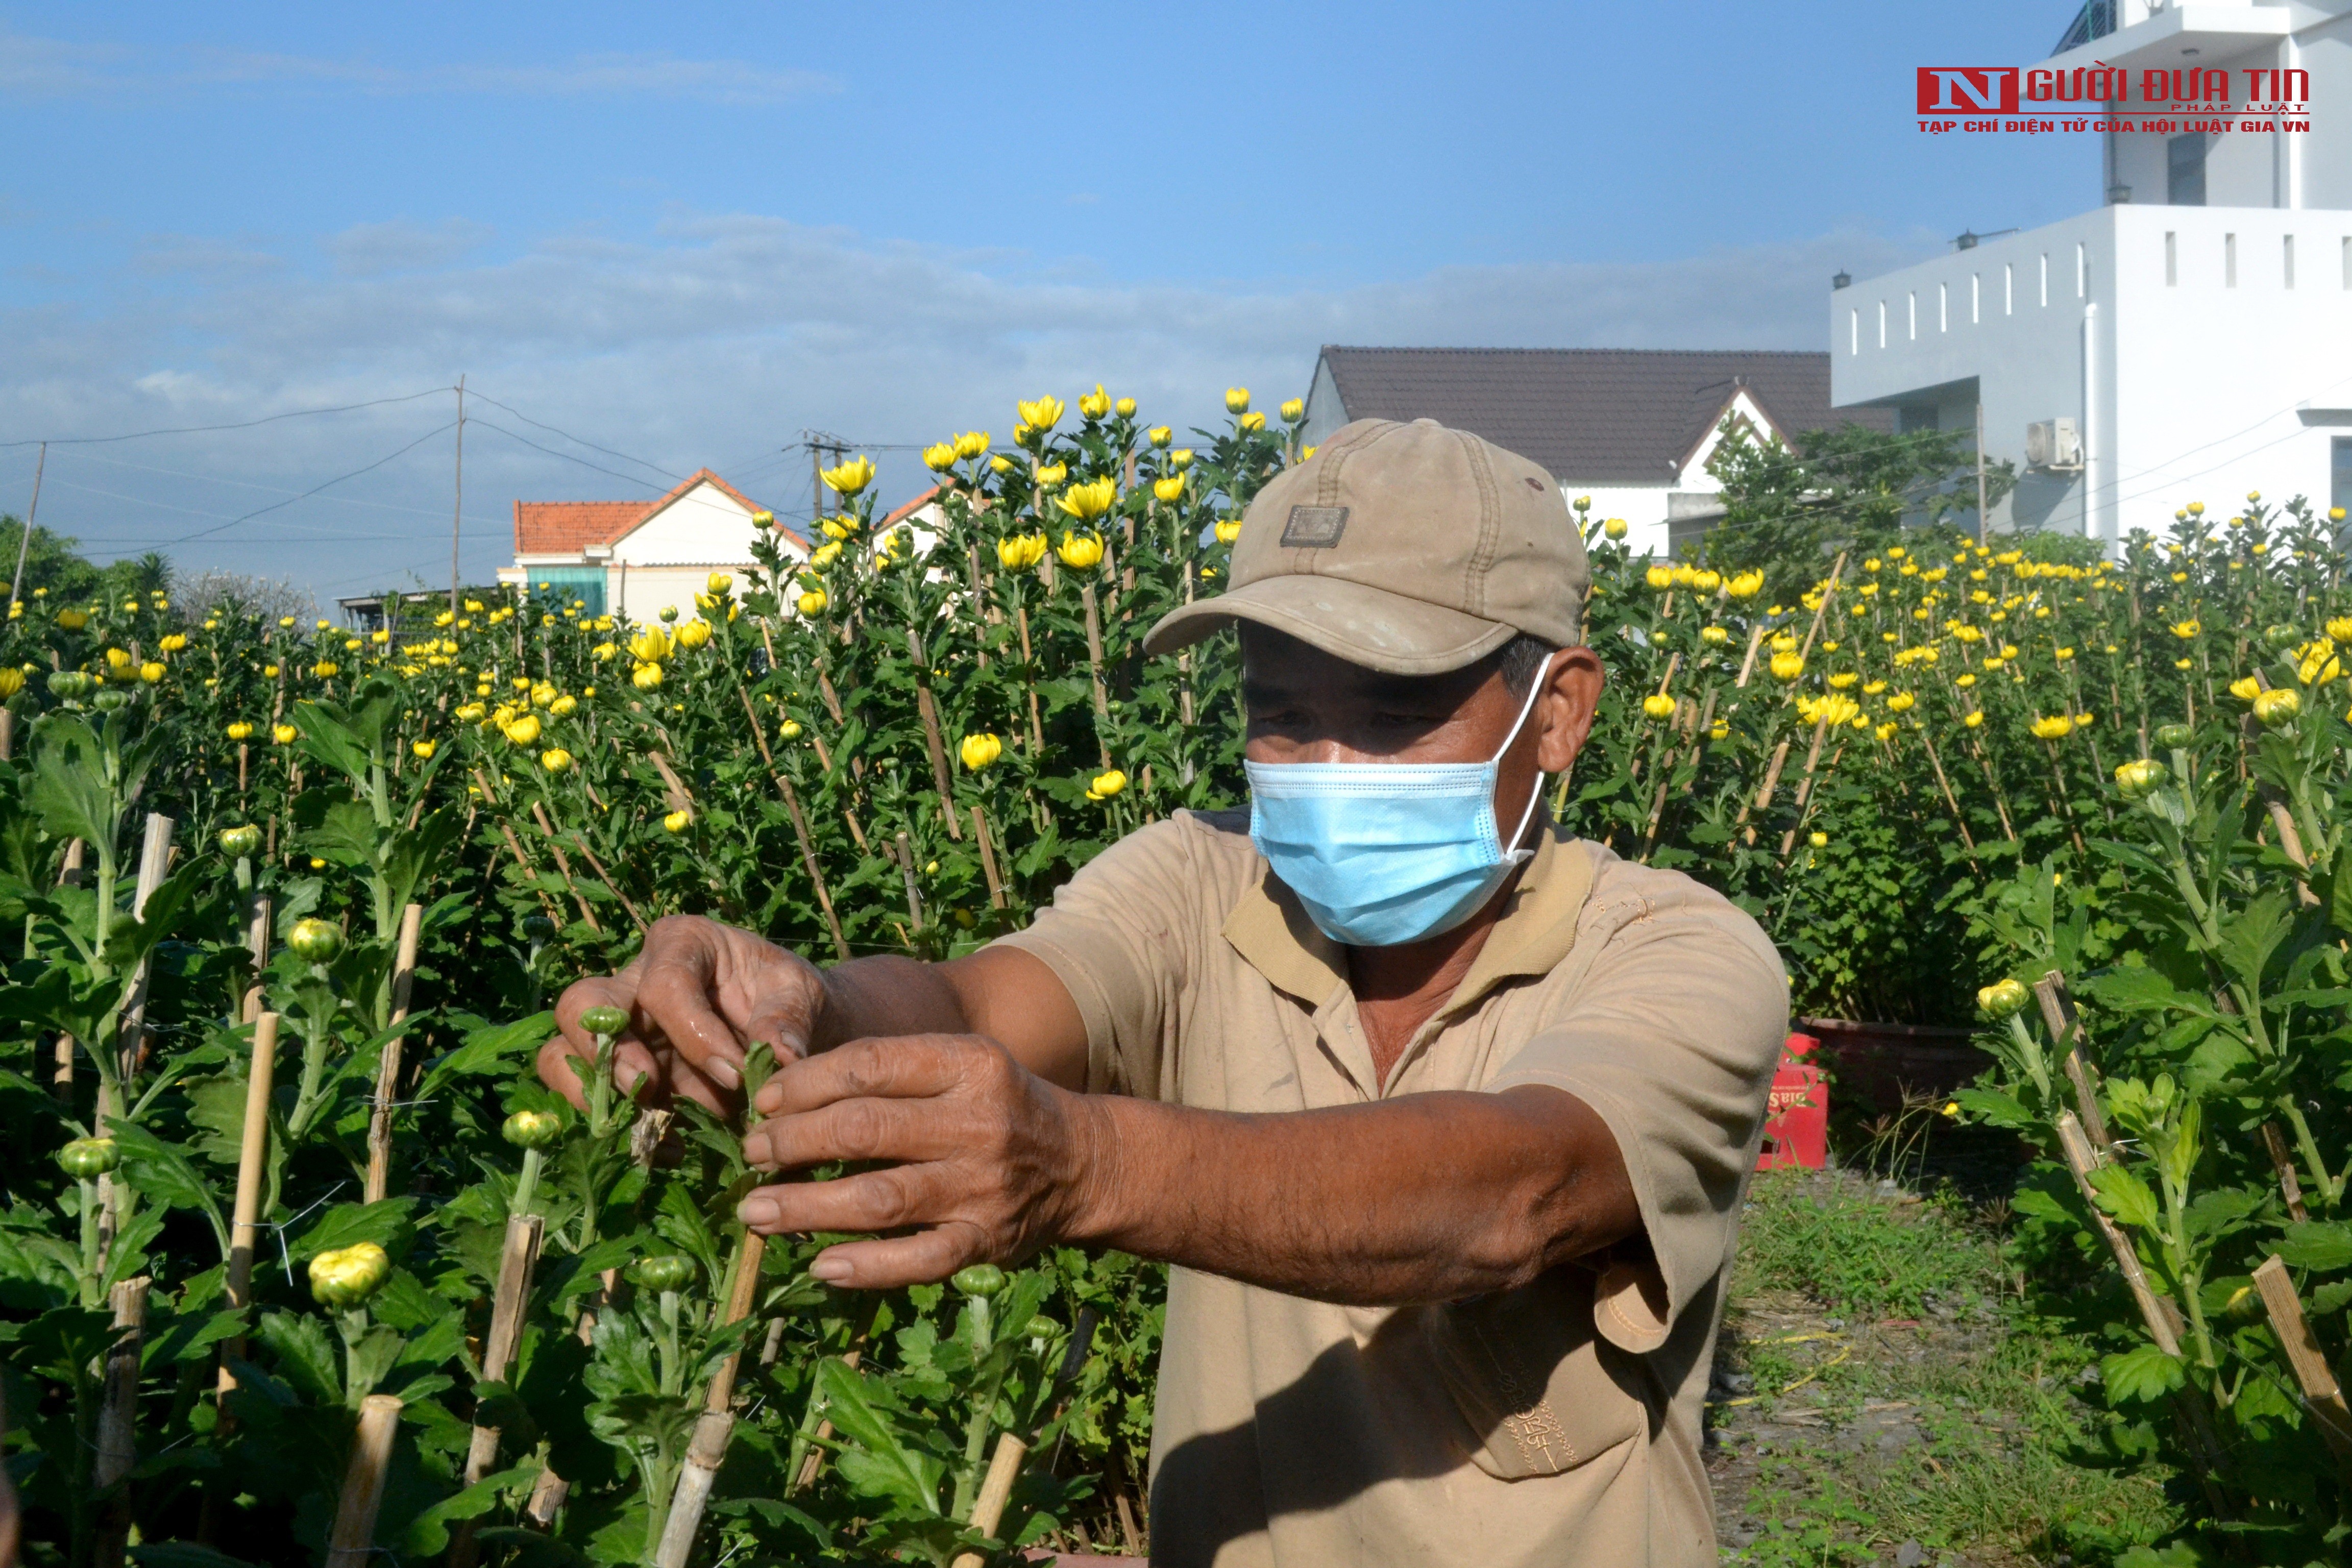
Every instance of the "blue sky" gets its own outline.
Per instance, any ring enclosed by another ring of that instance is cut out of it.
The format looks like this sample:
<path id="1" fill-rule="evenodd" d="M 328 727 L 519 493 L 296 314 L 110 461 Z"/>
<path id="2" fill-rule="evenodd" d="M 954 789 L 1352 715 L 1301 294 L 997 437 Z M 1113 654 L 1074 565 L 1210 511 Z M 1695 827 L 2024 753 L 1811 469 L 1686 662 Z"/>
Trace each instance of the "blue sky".
<path id="1" fill-rule="evenodd" d="M 1910 113 L 1913 67 L 2038 59 L 2072 16 L 2046 0 L 1936 7 L 1808 0 L 1745 5 L 821 6 L 783 5 L 0 6 L 0 443 L 220 424 L 467 383 L 509 406 L 467 426 L 467 573 L 485 578 L 509 550 L 510 500 L 644 496 L 707 464 L 782 513 L 808 507 L 806 462 L 784 451 L 812 426 L 879 445 L 1011 425 L 1013 397 L 1109 384 L 1179 426 L 1211 419 L 1226 384 L 1249 384 L 1264 404 L 1303 391 L 1318 342 L 1670 347 L 1820 347 L 1826 275 L 1842 265 L 1863 277 L 1932 251 L 1957 232 L 2047 223 L 2097 200 L 2094 138 L 1920 136 Z M 40 517 L 101 556 L 163 547 L 182 564 L 291 576 L 330 596 L 447 574 L 451 399 L 443 395 L 238 431 L 52 448 Z M 21 512 L 32 486 L 32 449 L 0 445 L 0 509 Z M 387 457 L 382 467 L 247 521 L 230 521 Z M 882 453 L 888 500 L 917 487 L 911 457 Z"/>

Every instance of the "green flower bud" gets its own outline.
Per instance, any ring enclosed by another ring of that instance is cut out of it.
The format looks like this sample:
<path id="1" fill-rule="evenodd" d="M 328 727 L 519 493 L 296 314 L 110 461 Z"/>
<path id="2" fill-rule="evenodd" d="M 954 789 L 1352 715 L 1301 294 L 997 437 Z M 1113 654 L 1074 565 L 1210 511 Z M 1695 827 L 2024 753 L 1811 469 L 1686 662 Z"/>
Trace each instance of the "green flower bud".
<path id="1" fill-rule="evenodd" d="M 502 1126 L 502 1135 L 509 1144 L 527 1150 L 542 1149 L 559 1140 L 563 1131 L 562 1117 L 551 1111 L 520 1110 L 508 1117 Z"/>
<path id="2" fill-rule="evenodd" d="M 528 942 L 541 943 L 551 941 L 557 933 L 555 923 L 544 914 L 532 914 L 525 917 L 520 923 L 521 933 Z"/>
<path id="3" fill-rule="evenodd" d="M 2299 693 L 2292 688 L 2279 688 L 2260 692 L 2253 700 L 2253 713 L 2258 722 L 2269 729 L 2283 729 L 2292 725 L 2300 713 L 2302 705 Z"/>
<path id="4" fill-rule="evenodd" d="M 299 956 L 313 963 L 330 963 L 343 950 L 344 939 L 341 928 L 331 922 L 316 919 L 305 919 L 297 922 L 288 936 L 288 945 Z"/>
<path id="5" fill-rule="evenodd" d="M 2115 769 L 2115 777 L 2118 789 L 2126 800 L 2137 801 L 2143 799 L 2153 790 L 2168 783 L 2170 777 L 2169 770 L 2161 763 L 2151 759 L 2126 761 Z"/>
<path id="6" fill-rule="evenodd" d="M 2193 741 L 2193 729 L 2186 723 L 2173 722 L 2158 726 L 2152 734 L 2157 744 L 2170 750 L 2185 749 Z"/>
<path id="7" fill-rule="evenodd" d="M 965 1297 L 982 1299 L 992 1298 L 1003 1289 L 1006 1281 L 1003 1269 L 993 1265 L 982 1263 L 966 1267 L 954 1274 L 951 1280 L 952 1287 Z"/>
<path id="8" fill-rule="evenodd" d="M 1060 1326 L 1054 1319 L 1041 1315 L 1032 1317 L 1024 1329 L 1023 1337 L 1033 1340 L 1049 1340 L 1060 1331 Z"/>
<path id="9" fill-rule="evenodd" d="M 91 706 L 101 712 L 113 712 L 125 707 L 131 701 L 131 695 L 129 691 L 116 689 L 109 689 L 99 691 L 90 700 Z"/>
<path id="10" fill-rule="evenodd" d="M 67 1173 L 79 1180 L 89 1180 L 119 1168 L 121 1155 L 115 1141 L 110 1138 L 81 1138 L 70 1142 L 58 1152 L 58 1163 Z"/>
<path id="11" fill-rule="evenodd" d="M 2013 978 L 2006 978 L 1979 990 L 1977 998 L 1980 1015 L 1989 1021 L 1999 1022 L 2013 1016 L 2023 1009 L 2031 994 L 2024 984 Z"/>
<path id="12" fill-rule="evenodd" d="M 76 700 L 86 695 L 92 688 L 92 679 L 88 674 L 78 671 L 62 670 L 50 674 L 47 684 L 51 694 L 62 700 Z"/>
<path id="13" fill-rule="evenodd" d="M 628 1014 L 618 1007 L 604 1005 L 585 1010 L 580 1016 L 580 1026 L 594 1035 L 609 1037 L 616 1037 L 625 1030 L 629 1023 Z"/>
<path id="14" fill-rule="evenodd" d="M 2286 625 L 2273 625 L 2263 629 L 2261 635 L 2262 643 L 2270 651 L 2275 653 L 2284 652 L 2305 641 L 2305 636 L 2300 628 Z"/>
<path id="15" fill-rule="evenodd" d="M 695 1279 L 696 1268 L 691 1258 L 681 1255 L 663 1255 L 641 1259 L 628 1268 L 628 1278 L 643 1289 L 667 1293 L 683 1289 Z"/>
<path id="16" fill-rule="evenodd" d="M 382 1247 L 373 1242 L 364 1242 L 322 1253 L 310 1261 L 308 1273 L 313 1298 L 321 1305 L 336 1311 L 360 1306 L 381 1286 L 389 1272 L 389 1258 Z"/>
<path id="17" fill-rule="evenodd" d="M 248 825 L 224 829 L 218 836 L 218 843 L 223 853 L 235 858 L 244 858 L 251 856 L 261 847 L 263 835 L 258 827 Z"/>

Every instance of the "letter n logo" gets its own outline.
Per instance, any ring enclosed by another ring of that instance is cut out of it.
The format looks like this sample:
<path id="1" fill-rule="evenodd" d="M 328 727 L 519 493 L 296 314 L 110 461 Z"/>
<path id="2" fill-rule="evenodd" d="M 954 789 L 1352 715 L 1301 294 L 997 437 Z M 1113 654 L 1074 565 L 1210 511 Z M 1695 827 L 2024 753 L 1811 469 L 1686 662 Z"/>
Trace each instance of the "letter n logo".
<path id="1" fill-rule="evenodd" d="M 2020 71 L 2012 67 L 1988 68 L 1918 68 L 1916 71 L 1916 100 L 1918 114 L 1947 114 L 2015 113 L 2019 107 Z"/>

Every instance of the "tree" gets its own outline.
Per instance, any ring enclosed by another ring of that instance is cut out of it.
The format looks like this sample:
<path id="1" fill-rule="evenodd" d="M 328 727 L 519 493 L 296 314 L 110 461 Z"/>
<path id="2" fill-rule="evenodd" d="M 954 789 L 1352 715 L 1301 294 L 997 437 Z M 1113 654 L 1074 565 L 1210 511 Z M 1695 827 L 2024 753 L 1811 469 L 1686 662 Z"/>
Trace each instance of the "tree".
<path id="1" fill-rule="evenodd" d="M 170 593 L 174 576 L 170 559 L 154 552 L 100 567 L 78 552 L 78 540 L 36 525 L 26 555 L 21 597 L 28 599 L 43 589 L 47 599 L 59 604 L 81 604 L 103 598 Z M 15 574 L 16 554 L 24 540 L 23 521 L 12 515 L 0 515 L 0 573 Z"/>
<path id="2" fill-rule="evenodd" d="M 1854 426 L 1803 433 L 1793 445 L 1757 437 L 1748 426 L 1727 420 L 1723 440 L 1707 466 L 1723 483 L 1724 519 L 1703 537 L 1695 553 L 1698 563 L 1726 574 L 1758 568 L 1766 573 L 1768 595 L 1785 601 L 1811 584 L 1837 550 L 1875 550 L 1895 542 L 1905 527 L 1946 525 L 1969 513 L 1972 531 L 1977 500 L 1974 447 L 1962 433 L 1936 430 L 1892 434 Z M 1987 500 L 1997 503 L 2014 485 L 2014 465 L 2002 460 L 1987 466 Z"/>

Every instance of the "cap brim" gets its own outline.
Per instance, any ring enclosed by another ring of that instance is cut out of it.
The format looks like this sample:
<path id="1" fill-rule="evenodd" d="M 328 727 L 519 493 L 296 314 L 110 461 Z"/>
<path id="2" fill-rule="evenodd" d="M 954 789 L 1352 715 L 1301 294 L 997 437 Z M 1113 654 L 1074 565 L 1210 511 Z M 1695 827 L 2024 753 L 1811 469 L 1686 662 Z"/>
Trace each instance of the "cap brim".
<path id="1" fill-rule="evenodd" d="M 1205 639 L 1228 624 L 1248 622 L 1285 633 L 1346 662 L 1391 674 L 1408 676 L 1435 675 L 1458 669 L 1495 652 L 1517 636 L 1515 627 L 1347 580 L 1309 574 L 1285 574 L 1258 580 L 1170 613 L 1152 627 L 1143 642 L 1147 654 L 1166 654 Z"/>

